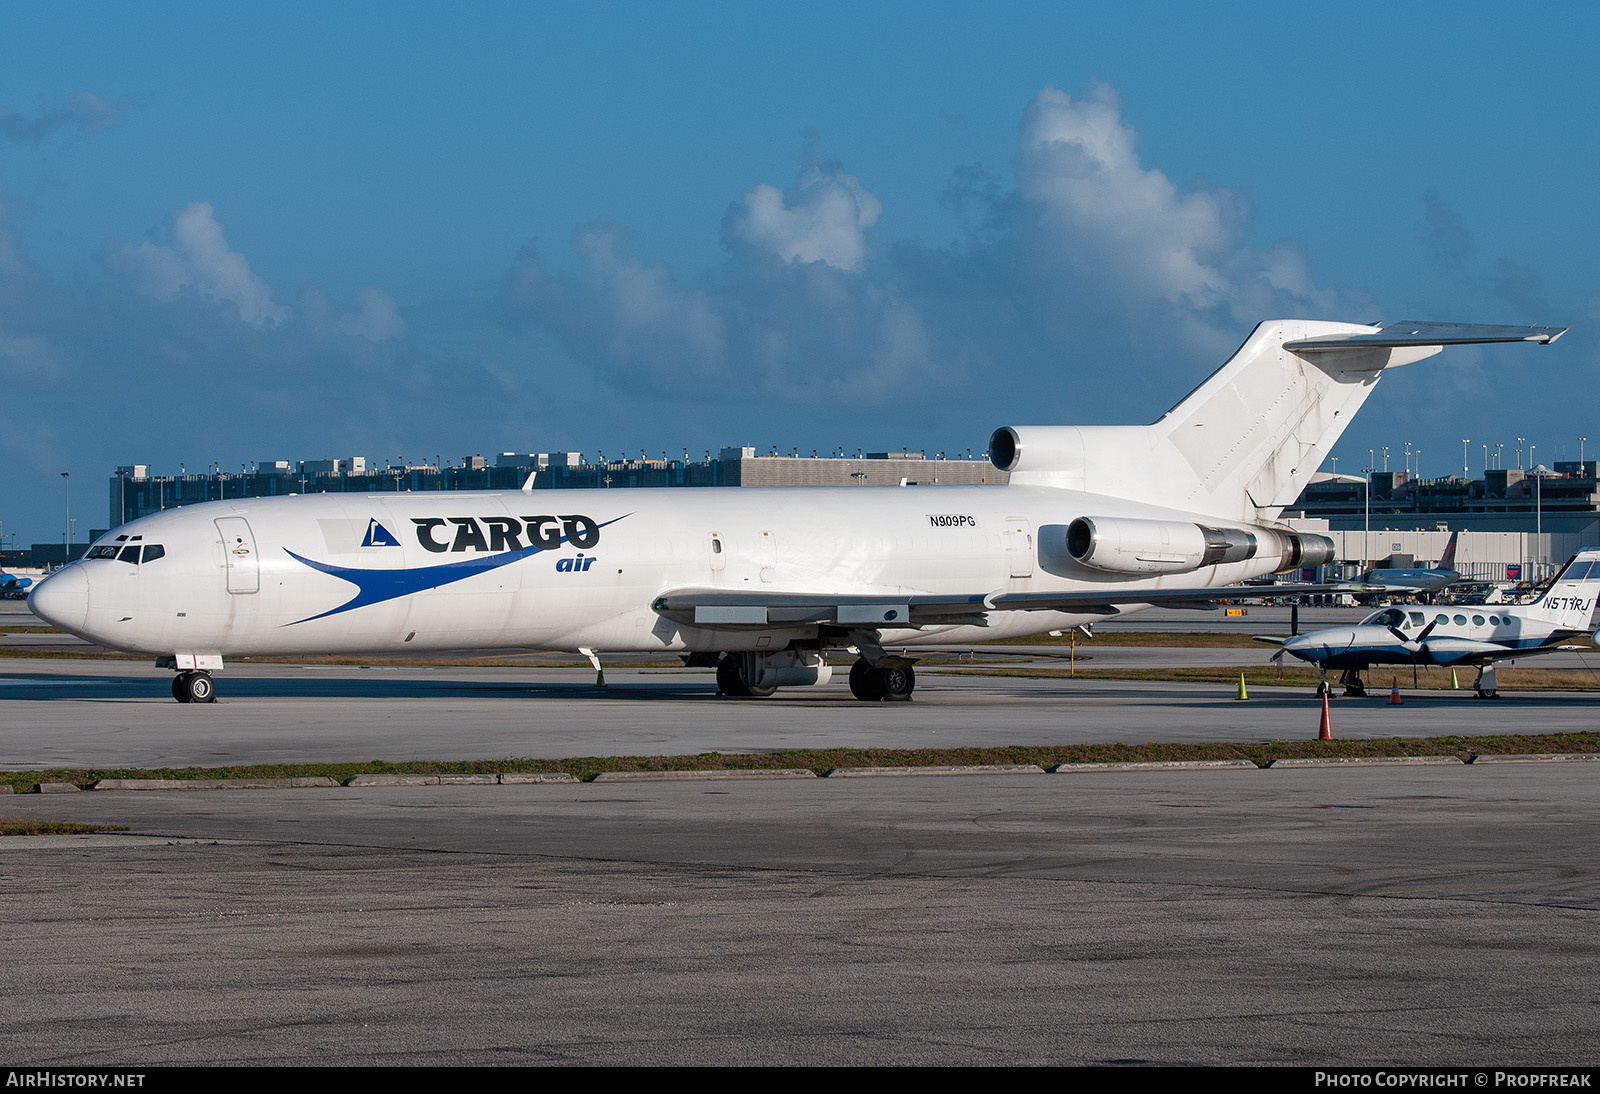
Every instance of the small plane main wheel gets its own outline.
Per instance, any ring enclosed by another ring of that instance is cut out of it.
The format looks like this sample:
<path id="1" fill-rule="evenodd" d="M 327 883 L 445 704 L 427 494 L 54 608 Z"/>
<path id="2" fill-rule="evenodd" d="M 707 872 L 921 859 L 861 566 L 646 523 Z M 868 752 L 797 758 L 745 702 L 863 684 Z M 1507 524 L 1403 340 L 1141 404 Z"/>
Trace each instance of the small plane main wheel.
<path id="1" fill-rule="evenodd" d="M 1475 697 L 1479 699 L 1497 699 L 1498 695 L 1496 689 L 1490 689 L 1486 690 L 1476 690 Z"/>
<path id="2" fill-rule="evenodd" d="M 875 671 L 870 663 L 864 658 L 859 658 L 852 665 L 849 676 L 849 686 L 854 697 L 861 701 L 868 702 L 882 701 L 883 697 Z"/>
<path id="3" fill-rule="evenodd" d="M 174 699 L 181 703 L 187 703 L 192 701 L 188 688 L 187 679 L 188 673 L 180 673 L 174 676 L 171 685 L 171 692 Z"/>
<path id="4" fill-rule="evenodd" d="M 915 686 L 914 670 L 910 664 L 875 668 L 873 674 L 883 701 L 894 702 L 909 701 Z"/>

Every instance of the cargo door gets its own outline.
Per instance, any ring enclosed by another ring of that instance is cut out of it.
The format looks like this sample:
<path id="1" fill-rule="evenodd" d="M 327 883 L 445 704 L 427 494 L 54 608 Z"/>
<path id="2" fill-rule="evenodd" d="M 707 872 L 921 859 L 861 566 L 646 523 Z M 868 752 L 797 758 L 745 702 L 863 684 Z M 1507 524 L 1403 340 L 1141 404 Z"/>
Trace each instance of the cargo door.
<path id="1" fill-rule="evenodd" d="M 1033 527 L 1030 521 L 1024 518 L 1012 517 L 1006 519 L 1003 536 L 1010 577 L 1023 578 L 1033 576 L 1035 548 Z"/>
<path id="2" fill-rule="evenodd" d="M 259 590 L 259 565 L 254 537 L 247 520 L 241 517 L 223 517 L 214 521 L 222 537 L 227 575 L 227 589 L 230 594 L 253 594 Z"/>

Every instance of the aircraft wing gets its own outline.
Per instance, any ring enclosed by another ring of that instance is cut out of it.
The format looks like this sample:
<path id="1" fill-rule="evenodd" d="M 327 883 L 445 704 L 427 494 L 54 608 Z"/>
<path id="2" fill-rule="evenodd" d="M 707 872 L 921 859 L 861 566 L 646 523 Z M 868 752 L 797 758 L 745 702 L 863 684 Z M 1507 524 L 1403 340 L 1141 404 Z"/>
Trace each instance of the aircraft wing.
<path id="1" fill-rule="evenodd" d="M 726 628 L 765 627 L 778 624 L 818 624 L 860 629 L 898 629 L 907 627 L 953 625 L 983 625 L 983 615 L 996 611 L 1058 611 L 1116 616 L 1124 605 L 1204 608 L 1228 599 L 1273 599 L 1352 590 L 1349 584 L 1279 584 L 1180 589 L 1117 589 L 1051 592 L 948 594 L 899 593 L 838 595 L 711 589 L 674 590 L 658 596 L 651 605 L 658 615 L 681 624 Z"/>
<path id="2" fill-rule="evenodd" d="M 1498 644 L 1467 639 L 1446 637 L 1427 640 L 1422 647 L 1434 661 L 1440 664 L 1491 664 L 1496 662 L 1559 652 L 1594 652 L 1588 647 L 1569 645 L 1554 645 L 1520 648 L 1513 648 Z"/>

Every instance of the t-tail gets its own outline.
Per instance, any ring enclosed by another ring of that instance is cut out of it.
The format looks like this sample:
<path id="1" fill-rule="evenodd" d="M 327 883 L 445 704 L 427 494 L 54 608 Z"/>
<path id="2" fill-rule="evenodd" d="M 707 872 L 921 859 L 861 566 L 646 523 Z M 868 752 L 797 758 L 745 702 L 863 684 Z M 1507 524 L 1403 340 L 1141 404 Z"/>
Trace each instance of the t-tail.
<path id="1" fill-rule="evenodd" d="M 1530 620 L 1544 623 L 1558 632 L 1580 633 L 1590 631 L 1594 627 L 1596 603 L 1600 596 L 1600 547 L 1590 546 L 1581 549 L 1569 560 L 1543 595 L 1526 609 L 1526 615 Z"/>
<path id="2" fill-rule="evenodd" d="M 1300 494 L 1385 371 L 1432 356 L 1448 345 L 1499 342 L 1553 342 L 1566 328 L 1401 322 L 1378 326 L 1307 320 L 1274 320 L 1261 323 L 1231 359 L 1155 423 L 1145 426 L 1006 426 L 992 435 L 990 453 L 996 465 L 1011 472 L 1011 483 L 1055 486 L 1249 522 L 1273 522 Z"/>

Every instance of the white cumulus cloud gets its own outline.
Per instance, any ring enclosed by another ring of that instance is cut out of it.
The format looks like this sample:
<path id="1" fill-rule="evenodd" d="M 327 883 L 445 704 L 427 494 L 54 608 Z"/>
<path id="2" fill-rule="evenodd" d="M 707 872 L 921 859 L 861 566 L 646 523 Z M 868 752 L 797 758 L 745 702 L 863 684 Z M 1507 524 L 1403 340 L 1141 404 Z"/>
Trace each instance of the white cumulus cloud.
<path id="1" fill-rule="evenodd" d="M 731 236 L 767 250 L 789 262 L 821 262 L 849 272 L 860 272 L 866 264 L 868 250 L 864 234 L 880 217 L 883 205 L 852 176 L 813 162 L 787 193 L 767 184 L 754 185 L 731 211 L 727 228 Z"/>
<path id="2" fill-rule="evenodd" d="M 374 342 L 379 342 L 402 338 L 405 333 L 405 323 L 392 296 L 375 287 L 368 287 L 358 295 L 358 310 L 340 317 L 336 326 L 341 333 L 365 338 Z"/>
<path id="3" fill-rule="evenodd" d="M 222 225 L 217 221 L 211 204 L 195 202 L 173 213 L 168 222 L 169 246 L 146 241 L 137 245 L 121 244 L 109 249 L 108 258 L 127 273 L 141 292 L 160 300 L 171 301 L 187 290 L 236 306 L 240 319 L 257 328 L 269 322 L 281 323 L 289 317 L 288 310 L 276 304 L 269 284 L 253 272 L 243 254 L 229 249 Z"/>

